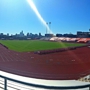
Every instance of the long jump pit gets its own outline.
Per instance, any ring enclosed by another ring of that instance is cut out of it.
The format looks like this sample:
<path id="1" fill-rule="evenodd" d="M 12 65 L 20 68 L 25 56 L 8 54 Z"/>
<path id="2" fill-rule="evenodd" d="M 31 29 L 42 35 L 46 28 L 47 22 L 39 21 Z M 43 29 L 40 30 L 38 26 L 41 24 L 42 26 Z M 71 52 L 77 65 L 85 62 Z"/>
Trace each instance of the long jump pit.
<path id="1" fill-rule="evenodd" d="M 41 54 L 36 54 L 33 52 L 18 52 L 10 50 L 6 48 L 1 45 L 0 46 L 0 75 L 3 76 L 18 80 L 26 82 L 31 83 L 31 85 L 36 85 L 37 87 L 45 88 L 51 90 L 51 89 L 55 90 L 56 89 L 60 90 L 64 89 L 68 89 L 83 88 L 88 87 L 90 86 L 89 82 L 85 82 L 77 81 L 77 80 L 90 74 L 90 48 L 86 47 L 77 48 L 72 50 L 68 50 L 61 52 L 52 53 L 48 54 L 44 54 L 40 55 Z M 38 88 L 37 89 L 34 90 L 38 90 Z M 42 88 L 41 90 L 43 90 Z"/>

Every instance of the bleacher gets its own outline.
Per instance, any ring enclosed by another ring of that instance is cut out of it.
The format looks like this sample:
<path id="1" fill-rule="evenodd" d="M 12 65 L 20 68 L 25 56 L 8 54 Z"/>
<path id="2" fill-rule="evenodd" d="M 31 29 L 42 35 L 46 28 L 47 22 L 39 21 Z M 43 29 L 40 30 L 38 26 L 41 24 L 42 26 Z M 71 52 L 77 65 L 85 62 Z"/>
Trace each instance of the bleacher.
<path id="1" fill-rule="evenodd" d="M 76 42 L 81 42 L 86 43 L 90 41 L 90 38 L 82 38 Z"/>
<path id="2" fill-rule="evenodd" d="M 75 38 L 63 37 L 44 37 L 39 40 L 41 40 L 54 41 L 55 41 L 59 42 L 57 41 L 62 42 L 60 41 L 65 42 L 73 42 L 84 43 L 88 43 L 89 42 L 90 44 L 90 38 Z"/>

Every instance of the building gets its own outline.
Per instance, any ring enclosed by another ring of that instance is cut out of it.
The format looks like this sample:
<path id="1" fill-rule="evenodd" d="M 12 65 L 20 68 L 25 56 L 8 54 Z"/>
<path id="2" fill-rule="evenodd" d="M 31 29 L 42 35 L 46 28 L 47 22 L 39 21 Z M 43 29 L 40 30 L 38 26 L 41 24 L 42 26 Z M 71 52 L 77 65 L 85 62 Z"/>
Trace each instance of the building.
<path id="1" fill-rule="evenodd" d="M 45 37 L 53 37 L 55 35 L 51 34 L 45 34 Z"/>
<path id="2" fill-rule="evenodd" d="M 24 37 L 24 34 L 22 30 L 19 35 L 20 37 Z"/>
<path id="3" fill-rule="evenodd" d="M 86 32 L 78 31 L 77 33 L 77 37 L 83 38 L 87 38 L 90 37 L 90 32 Z"/>

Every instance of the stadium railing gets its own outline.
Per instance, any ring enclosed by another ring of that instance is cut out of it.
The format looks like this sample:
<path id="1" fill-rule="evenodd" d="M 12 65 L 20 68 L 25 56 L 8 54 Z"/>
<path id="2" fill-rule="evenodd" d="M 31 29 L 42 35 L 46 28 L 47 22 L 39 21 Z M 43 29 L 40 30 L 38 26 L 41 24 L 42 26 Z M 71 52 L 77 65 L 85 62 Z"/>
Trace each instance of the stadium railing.
<path id="1" fill-rule="evenodd" d="M 85 85 L 81 86 L 50 86 L 38 85 L 30 83 L 23 82 L 18 80 L 13 79 L 0 75 L 0 78 L 1 78 L 5 79 L 2 81 L 2 84 L 0 79 L 0 83 L 0 90 L 3 89 L 1 90 L 14 90 L 12 89 L 16 90 L 68 90 L 69 89 L 70 90 L 75 89 L 73 90 L 81 89 L 81 90 L 85 88 L 89 88 L 86 90 L 90 90 L 90 84 Z M 23 89 L 17 88 L 20 87 L 18 84 L 21 84 L 29 87 L 33 87 L 35 89 L 25 88 L 23 87 L 25 86 L 22 87 Z M 16 86 L 18 87 L 16 88 L 14 87 L 15 85 L 7 81 L 15 82 L 13 83 L 18 83 Z M 5 87 L 3 87 L 2 89 L 1 84 Z M 11 89 L 8 89 L 8 87 L 11 88 Z M 9 84 L 8 85 L 8 83 L 9 83 Z"/>

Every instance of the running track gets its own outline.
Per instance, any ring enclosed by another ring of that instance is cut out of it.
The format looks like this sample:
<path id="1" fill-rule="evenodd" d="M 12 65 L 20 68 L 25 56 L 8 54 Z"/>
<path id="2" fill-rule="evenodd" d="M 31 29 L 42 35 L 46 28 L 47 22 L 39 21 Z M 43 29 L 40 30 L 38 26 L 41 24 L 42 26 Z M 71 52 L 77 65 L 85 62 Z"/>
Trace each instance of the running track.
<path id="1" fill-rule="evenodd" d="M 90 74 L 90 48 L 86 47 L 79 48 L 72 50 L 65 51 L 61 52 L 59 52 L 48 54 L 43 55 L 35 54 L 32 52 L 18 52 L 7 49 L 1 45 L 0 46 L 0 70 L 1 70 L 11 73 L 24 76 L 29 77 L 42 79 L 59 80 L 66 80 L 79 79 L 79 78 L 87 75 Z"/>

